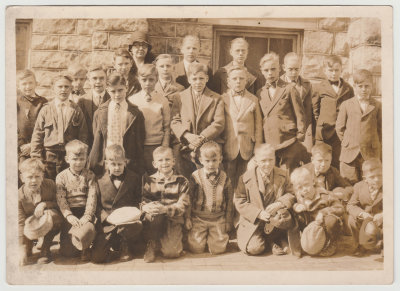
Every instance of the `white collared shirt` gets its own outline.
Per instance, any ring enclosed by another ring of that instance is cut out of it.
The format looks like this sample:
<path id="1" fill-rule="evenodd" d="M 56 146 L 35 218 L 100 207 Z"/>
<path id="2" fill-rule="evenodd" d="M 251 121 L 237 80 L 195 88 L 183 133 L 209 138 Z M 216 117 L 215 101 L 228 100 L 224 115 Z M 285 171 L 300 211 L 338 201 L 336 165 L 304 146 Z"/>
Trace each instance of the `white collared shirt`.
<path id="1" fill-rule="evenodd" d="M 342 83 L 340 78 L 338 82 L 338 86 L 334 85 L 331 84 L 332 87 L 335 92 L 338 93 L 340 88 L 342 84 Z"/>
<path id="2" fill-rule="evenodd" d="M 120 104 L 120 113 L 121 131 L 120 133 L 122 137 L 121 140 L 123 140 L 123 135 L 127 127 L 127 113 L 128 105 L 125 99 Z M 113 114 L 114 110 L 115 110 L 116 102 L 112 101 L 110 101 L 108 109 L 108 117 L 107 132 L 107 136 L 110 137 L 111 135 L 111 130 Z M 107 146 L 111 145 L 111 141 L 110 138 L 107 138 Z"/>
<path id="3" fill-rule="evenodd" d="M 164 91 L 166 89 L 166 85 L 167 86 L 170 84 L 172 80 L 163 80 L 160 78 L 159 77 L 159 82 L 161 86 L 161 87 Z"/>
<path id="4" fill-rule="evenodd" d="M 360 100 L 362 99 L 358 96 L 357 95 L 357 99 L 359 103 L 361 110 L 364 113 L 366 111 L 369 104 L 370 102 L 368 97 L 368 100 Z"/>
<path id="5" fill-rule="evenodd" d="M 196 60 L 191 63 L 187 62 L 184 58 L 183 62 L 186 74 L 188 73 L 189 66 L 193 63 L 198 63 L 198 61 Z"/>
<path id="6" fill-rule="evenodd" d="M 97 107 L 100 105 L 100 100 L 102 100 L 106 92 L 105 90 L 101 93 L 100 94 L 96 92 L 93 89 L 92 91 L 92 100 Z"/>

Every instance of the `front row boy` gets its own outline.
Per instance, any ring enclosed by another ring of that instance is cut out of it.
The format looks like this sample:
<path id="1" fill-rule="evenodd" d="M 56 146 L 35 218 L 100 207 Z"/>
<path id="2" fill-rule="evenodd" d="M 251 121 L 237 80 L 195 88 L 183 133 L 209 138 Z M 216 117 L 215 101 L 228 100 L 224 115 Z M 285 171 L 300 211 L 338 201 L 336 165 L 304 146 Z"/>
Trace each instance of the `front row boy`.
<path id="1" fill-rule="evenodd" d="M 78 249 L 74 246 L 70 232 L 71 228 L 79 228 L 82 236 L 86 236 L 86 232 L 94 232 L 94 222 L 97 199 L 97 194 L 98 188 L 96 178 L 93 172 L 87 169 L 86 166 L 88 151 L 88 146 L 84 143 L 78 140 L 73 140 L 66 145 L 66 155 L 65 159 L 69 167 L 56 176 L 57 191 L 57 202 L 60 210 L 65 219 L 61 229 L 60 238 L 60 254 L 67 257 L 72 257 L 79 254 Z M 91 243 L 89 240 L 87 248 L 82 250 L 81 255 L 81 260 L 86 261 L 90 260 L 89 248 Z"/>
<path id="2" fill-rule="evenodd" d="M 56 194 L 56 184 L 52 180 L 44 178 L 45 167 L 39 159 L 32 158 L 26 160 L 20 165 L 21 179 L 24 184 L 19 188 L 18 195 L 18 228 L 20 252 L 21 256 L 20 261 L 20 265 L 26 265 L 32 254 L 33 241 L 27 238 L 24 234 L 25 221 L 28 217 L 33 216 L 39 218 L 43 216 L 45 210 L 51 209 L 53 224 L 52 228 L 44 236 L 42 247 L 37 263 L 42 264 L 49 263 L 52 259 L 50 248 L 53 239 L 60 229 L 62 219 L 61 215 L 57 209 Z"/>

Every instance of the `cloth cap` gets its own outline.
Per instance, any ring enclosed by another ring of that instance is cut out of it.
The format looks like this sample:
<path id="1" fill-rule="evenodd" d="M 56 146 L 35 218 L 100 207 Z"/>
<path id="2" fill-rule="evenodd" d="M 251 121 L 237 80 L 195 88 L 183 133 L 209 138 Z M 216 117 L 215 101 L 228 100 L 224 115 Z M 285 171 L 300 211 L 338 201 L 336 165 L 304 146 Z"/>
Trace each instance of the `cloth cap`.
<path id="1" fill-rule="evenodd" d="M 122 207 L 113 211 L 107 218 L 107 222 L 114 225 L 128 224 L 136 222 L 140 220 L 141 212 L 137 207 Z"/>
<path id="2" fill-rule="evenodd" d="M 277 210 L 277 211 L 270 219 L 270 221 L 265 223 L 264 232 L 267 234 L 271 233 L 274 227 L 281 229 L 287 230 L 290 229 L 293 225 L 293 221 L 291 216 L 289 212 L 286 208 L 284 208 Z"/>
<path id="3" fill-rule="evenodd" d="M 364 220 L 360 229 L 359 236 L 359 242 L 365 249 L 369 250 L 374 249 L 377 243 L 380 230 L 379 229 L 374 222 L 372 218 L 369 217 L 365 219 Z"/>
<path id="4" fill-rule="evenodd" d="M 304 229 L 301 236 L 301 246 L 304 251 L 310 255 L 315 255 L 321 252 L 325 245 L 326 241 L 326 236 L 325 231 L 321 225 L 320 225 L 315 221 L 314 221 L 304 228 Z"/>
<path id="5" fill-rule="evenodd" d="M 53 221 L 51 213 L 47 210 L 45 210 L 43 215 L 41 217 L 37 218 L 37 217 L 33 215 L 29 217 L 25 220 L 24 233 L 24 234 L 28 239 L 32 240 L 37 239 L 46 235 L 53 227 Z"/>
<path id="6" fill-rule="evenodd" d="M 131 46 L 130 44 L 129 47 L 129 51 L 131 51 L 131 49 L 133 46 L 135 42 L 142 42 L 147 44 L 148 46 L 148 51 L 150 51 L 152 47 L 148 40 L 148 38 L 147 33 L 140 31 L 136 31 L 132 33 L 132 38 L 131 36 L 132 42 Z"/>
<path id="7" fill-rule="evenodd" d="M 71 240 L 73 245 L 79 250 L 83 250 L 89 248 L 95 237 L 95 229 L 94 225 L 90 222 L 86 222 L 83 226 L 79 227 L 71 227 L 69 233 L 71 236 Z"/>

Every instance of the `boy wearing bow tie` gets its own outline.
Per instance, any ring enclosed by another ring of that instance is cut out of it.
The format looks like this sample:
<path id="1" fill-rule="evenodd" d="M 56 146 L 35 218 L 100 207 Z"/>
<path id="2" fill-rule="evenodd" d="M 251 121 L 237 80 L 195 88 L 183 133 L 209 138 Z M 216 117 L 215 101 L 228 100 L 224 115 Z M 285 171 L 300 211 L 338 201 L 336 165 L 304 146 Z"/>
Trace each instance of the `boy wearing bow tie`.
<path id="1" fill-rule="evenodd" d="M 337 168 L 339 168 L 339 157 L 341 150 L 341 142 L 336 133 L 335 128 L 338 110 L 341 104 L 354 96 L 353 88 L 345 81 L 340 77 L 342 72 L 342 62 L 339 56 L 328 56 L 324 61 L 324 72 L 327 78 L 313 87 L 312 104 L 313 102 L 313 113 L 316 121 L 315 142 L 317 143 L 322 141 L 328 144 L 332 147 L 332 165 Z"/>
<path id="2" fill-rule="evenodd" d="M 189 184 L 186 178 L 180 175 L 176 175 L 173 169 L 175 162 L 171 148 L 162 146 L 155 149 L 153 153 L 154 160 L 153 164 L 157 171 L 154 175 L 143 175 L 142 198 L 141 209 L 145 213 L 143 225 L 144 226 L 143 235 L 147 243 L 146 249 L 144 257 L 145 262 L 153 262 L 156 257 L 155 253 L 158 242 L 161 246 L 161 251 L 163 256 L 169 258 L 175 258 L 180 256 L 183 250 L 182 241 L 183 236 L 182 229 L 184 222 L 184 214 L 189 204 Z"/>
<path id="3" fill-rule="evenodd" d="M 372 88 L 372 74 L 367 70 L 358 70 L 353 74 L 354 88 L 356 96 L 342 103 L 340 107 L 336 123 L 336 132 L 338 137 L 342 143 L 340 158 L 340 172 L 343 177 L 349 180 L 350 183 L 354 184 L 362 179 L 361 168 L 363 161 L 373 158 L 380 158 L 381 154 L 382 126 L 381 120 L 382 118 L 381 104 L 371 97 Z"/>
<path id="4" fill-rule="evenodd" d="M 153 160 L 153 151 L 160 146 L 168 147 L 170 138 L 170 109 L 168 100 L 159 93 L 154 90 L 158 77 L 158 73 L 155 65 L 151 64 L 143 64 L 139 69 L 138 73 L 139 77 L 139 81 L 142 89 L 141 91 L 127 98 L 127 100 L 138 107 L 145 117 L 145 129 L 144 152 L 144 159 L 146 172 L 150 175 L 154 173 Z"/>
<path id="5" fill-rule="evenodd" d="M 79 99 L 84 95 L 86 94 L 85 90 L 83 88 L 87 79 L 87 70 L 81 65 L 77 63 L 74 63 L 68 67 L 68 73 L 72 78 L 72 91 L 69 99 L 76 103 L 78 103 Z"/>
<path id="6" fill-rule="evenodd" d="M 233 211 L 233 191 L 230 180 L 224 171 L 220 169 L 222 158 L 221 148 L 216 142 L 210 141 L 201 146 L 199 160 L 204 167 L 195 171 L 192 175 L 190 181 L 192 187 L 190 193 L 191 197 L 191 201 L 185 224 L 186 228 L 190 230 L 188 238 L 189 249 L 194 253 L 203 253 L 207 244 L 210 254 L 219 254 L 225 252 L 229 239 L 228 232 L 232 229 Z"/>

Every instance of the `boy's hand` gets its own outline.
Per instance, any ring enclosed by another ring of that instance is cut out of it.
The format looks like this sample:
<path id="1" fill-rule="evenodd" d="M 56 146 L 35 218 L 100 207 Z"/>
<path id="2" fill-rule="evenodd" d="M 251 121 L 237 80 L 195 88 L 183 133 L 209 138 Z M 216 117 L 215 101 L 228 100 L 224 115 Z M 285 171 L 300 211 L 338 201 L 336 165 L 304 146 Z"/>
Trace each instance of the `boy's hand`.
<path id="1" fill-rule="evenodd" d="M 80 220 L 75 216 L 71 214 L 66 217 L 66 218 L 69 223 L 73 226 L 76 227 L 80 227 Z"/>
<path id="2" fill-rule="evenodd" d="M 378 227 L 382 225 L 383 223 L 383 213 L 379 213 L 375 215 L 374 214 L 373 220 L 376 224 Z"/>
<path id="3" fill-rule="evenodd" d="M 277 201 L 278 202 L 275 202 L 267 206 L 265 210 L 267 212 L 270 214 L 272 214 L 279 210 L 280 209 L 284 207 L 284 206 L 281 202 Z"/>
<path id="4" fill-rule="evenodd" d="M 359 215 L 360 218 L 364 220 L 364 219 L 369 218 L 373 218 L 372 215 L 367 212 L 363 211 L 365 212 L 361 212 Z"/>
<path id="5" fill-rule="evenodd" d="M 198 136 L 196 134 L 192 134 L 192 133 L 187 132 L 184 134 L 184 138 L 189 142 L 187 143 L 195 145 L 193 144 L 196 143 Z"/>
<path id="6" fill-rule="evenodd" d="M 320 212 L 319 212 L 316 217 L 315 220 L 320 226 L 323 222 L 324 215 Z"/>
<path id="7" fill-rule="evenodd" d="M 161 205 L 157 203 L 152 202 L 147 204 L 146 204 L 142 206 L 142 211 L 143 211 L 149 214 L 154 215 L 160 214 L 160 207 Z"/>
<path id="8" fill-rule="evenodd" d="M 40 202 L 36 207 L 34 211 L 34 216 L 38 218 L 42 216 L 43 216 L 46 205 L 44 202 Z"/>
<path id="9" fill-rule="evenodd" d="M 271 216 L 269 212 L 265 211 L 261 211 L 258 216 L 259 219 L 265 221 L 265 222 L 269 221 L 269 220 Z"/>
<path id="10" fill-rule="evenodd" d="M 31 155 L 30 154 L 31 148 L 31 144 L 29 143 L 22 145 L 20 148 L 22 155 L 27 156 Z"/>
<path id="11" fill-rule="evenodd" d="M 80 222 L 80 226 L 82 226 L 89 222 L 90 221 L 90 217 L 89 215 L 85 215 L 81 217 L 79 221 Z"/>
<path id="12" fill-rule="evenodd" d="M 188 231 L 189 230 L 192 228 L 192 222 L 190 218 L 189 218 L 185 220 L 185 227 Z"/>
<path id="13" fill-rule="evenodd" d="M 306 211 L 306 209 L 305 205 L 297 203 L 296 202 L 293 206 L 293 210 L 297 213 L 300 213 Z"/>

